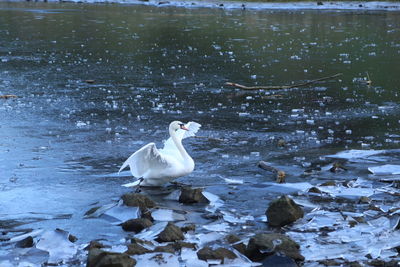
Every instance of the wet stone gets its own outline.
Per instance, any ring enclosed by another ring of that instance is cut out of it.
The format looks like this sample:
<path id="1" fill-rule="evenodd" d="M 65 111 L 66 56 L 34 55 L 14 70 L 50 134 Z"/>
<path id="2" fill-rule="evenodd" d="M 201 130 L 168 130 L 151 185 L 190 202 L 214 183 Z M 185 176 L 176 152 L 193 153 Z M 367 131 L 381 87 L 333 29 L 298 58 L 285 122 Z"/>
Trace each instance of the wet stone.
<path id="1" fill-rule="evenodd" d="M 203 189 L 201 188 L 196 188 L 184 187 L 181 189 L 181 193 L 179 198 L 179 202 L 182 203 L 190 204 L 191 203 L 206 203 L 209 201 L 202 195 Z"/>
<path id="2" fill-rule="evenodd" d="M 295 203 L 292 199 L 286 196 L 282 196 L 282 197 L 278 199 L 271 202 L 266 212 L 269 226 L 284 226 L 291 223 L 304 216 L 304 213 L 301 207 Z"/>
<path id="3" fill-rule="evenodd" d="M 261 261 L 267 257 L 277 252 L 285 255 L 297 261 L 303 261 L 304 257 L 300 254 L 299 249 L 299 245 L 294 241 L 288 237 L 282 234 L 274 233 L 268 234 L 258 234 L 251 238 L 250 239 L 247 247 L 246 256 L 255 261 Z"/>
<path id="4" fill-rule="evenodd" d="M 135 219 L 132 219 L 125 222 L 121 225 L 124 231 L 129 231 L 137 233 L 141 232 L 144 229 L 149 227 L 153 225 L 153 223 L 149 220 L 145 218 L 139 218 Z"/>
<path id="5" fill-rule="evenodd" d="M 156 203 L 152 200 L 146 196 L 138 193 L 127 193 L 122 196 L 123 203 L 128 206 L 140 207 L 141 211 L 147 210 L 147 209 L 156 207 Z"/>
<path id="6" fill-rule="evenodd" d="M 223 248 L 219 248 L 215 250 L 214 250 L 209 247 L 205 247 L 201 249 L 197 252 L 197 254 L 198 258 L 205 261 L 210 260 L 221 260 L 223 264 L 224 262 L 225 257 L 226 258 L 231 259 L 235 259 L 237 256 L 231 251 L 227 249 Z"/>
<path id="7" fill-rule="evenodd" d="M 139 255 L 152 252 L 148 249 L 136 243 L 132 243 L 134 244 L 130 244 L 126 247 L 128 247 L 127 251 L 125 251 L 126 254 L 131 255 Z"/>
<path id="8" fill-rule="evenodd" d="M 29 236 L 24 239 L 19 241 L 15 244 L 16 247 L 21 248 L 26 248 L 33 247 L 34 243 L 33 237 Z"/>
<path id="9" fill-rule="evenodd" d="M 87 267 L 103 267 L 107 266 L 124 267 L 130 267 L 135 266 L 136 262 L 137 261 L 133 259 L 128 255 L 124 253 L 116 253 L 103 251 L 99 249 L 91 249 L 88 256 L 87 263 Z"/>
<path id="10" fill-rule="evenodd" d="M 180 228 L 173 224 L 174 223 L 169 222 L 167 226 L 165 228 L 158 236 L 156 240 L 156 241 L 161 242 L 171 242 L 179 240 L 184 240 L 184 236 L 183 233 Z"/>

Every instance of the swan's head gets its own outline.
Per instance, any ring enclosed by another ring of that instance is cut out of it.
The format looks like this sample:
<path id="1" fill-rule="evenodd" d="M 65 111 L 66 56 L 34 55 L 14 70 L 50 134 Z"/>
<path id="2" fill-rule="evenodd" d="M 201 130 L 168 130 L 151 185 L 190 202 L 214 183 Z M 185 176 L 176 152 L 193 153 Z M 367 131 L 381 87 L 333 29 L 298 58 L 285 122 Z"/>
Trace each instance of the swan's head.
<path id="1" fill-rule="evenodd" d="M 174 121 L 170 123 L 169 129 L 173 131 L 177 131 L 179 129 L 185 130 L 189 130 L 189 129 L 185 127 L 185 124 L 179 121 Z"/>

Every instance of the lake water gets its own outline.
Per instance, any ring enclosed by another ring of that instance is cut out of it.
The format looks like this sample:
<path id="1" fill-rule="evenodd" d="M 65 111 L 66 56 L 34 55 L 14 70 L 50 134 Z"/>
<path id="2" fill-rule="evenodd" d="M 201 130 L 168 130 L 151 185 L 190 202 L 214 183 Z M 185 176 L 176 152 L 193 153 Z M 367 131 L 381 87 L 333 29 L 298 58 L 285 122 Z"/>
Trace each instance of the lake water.
<path id="1" fill-rule="evenodd" d="M 263 215 L 269 201 L 277 196 L 279 192 L 264 193 L 264 183 L 275 181 L 274 175 L 257 167 L 257 161 L 264 160 L 287 173 L 286 182 L 307 182 L 315 184 L 328 180 L 344 181 L 361 177 L 369 181 L 380 180 L 368 173 L 367 168 L 385 163 L 400 164 L 399 153 L 392 153 L 376 161 L 355 161 L 347 164 L 349 170 L 338 174 L 327 171 L 315 176 L 302 176 L 305 169 L 332 164 L 325 156 L 349 149 L 398 149 L 400 140 L 400 95 L 400 13 L 377 11 L 302 11 L 266 10 L 262 11 L 195 8 L 158 7 L 135 5 L 10 2 L 0 2 L 0 95 L 13 94 L 19 98 L 0 99 L 0 226 L 4 230 L 19 224 L 26 228 L 64 229 L 79 237 L 81 243 L 100 237 L 118 241 L 126 233 L 101 219 L 83 219 L 84 213 L 94 205 L 105 205 L 130 190 L 119 185 L 133 181 L 129 174 L 117 175 L 118 168 L 130 154 L 148 142 L 156 142 L 159 147 L 167 137 L 167 127 L 172 120 L 195 121 L 203 125 L 197 135 L 224 140 L 197 138 L 185 139 L 184 144 L 196 163 L 195 171 L 187 177 L 179 178 L 179 182 L 200 186 L 224 199 L 226 209 L 255 217 Z M 225 81 L 247 85 L 291 85 L 343 72 L 342 76 L 299 88 L 264 91 L 245 91 L 226 86 Z M 244 181 L 242 185 L 235 186 L 227 184 L 224 178 Z M 281 138 L 287 144 L 283 147 L 276 145 Z M 365 83 L 368 77 L 373 82 L 370 86 Z"/>

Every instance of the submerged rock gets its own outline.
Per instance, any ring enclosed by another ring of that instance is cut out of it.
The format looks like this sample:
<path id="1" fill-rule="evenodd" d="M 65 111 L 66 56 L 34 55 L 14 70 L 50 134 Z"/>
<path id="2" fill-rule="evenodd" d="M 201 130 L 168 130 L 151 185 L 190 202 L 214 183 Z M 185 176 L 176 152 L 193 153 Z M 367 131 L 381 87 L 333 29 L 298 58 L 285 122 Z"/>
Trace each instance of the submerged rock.
<path id="1" fill-rule="evenodd" d="M 198 258 L 205 261 L 210 260 L 221 260 L 223 264 L 224 262 L 224 258 L 233 259 L 237 258 L 236 254 L 229 250 L 224 248 L 219 248 L 215 250 L 214 250 L 209 247 L 205 247 L 201 249 L 197 252 L 197 254 Z"/>
<path id="2" fill-rule="evenodd" d="M 108 266 L 119 267 L 131 267 L 136 265 L 136 260 L 133 259 L 128 255 L 124 253 L 118 253 L 108 252 L 98 249 L 91 249 L 88 256 L 87 263 L 86 267 L 104 267 Z"/>
<path id="3" fill-rule="evenodd" d="M 128 206 L 132 206 L 139 207 L 141 211 L 143 210 L 147 210 L 147 209 L 156 207 L 156 203 L 152 200 L 146 196 L 138 193 L 127 193 L 122 196 L 123 203 Z"/>
<path id="4" fill-rule="evenodd" d="M 34 241 L 32 237 L 33 236 L 29 236 L 25 238 L 17 242 L 16 242 L 15 246 L 19 248 L 26 248 L 33 247 L 34 243 Z"/>
<path id="5" fill-rule="evenodd" d="M 158 236 L 156 240 L 156 241 L 161 242 L 171 242 L 179 240 L 184 240 L 184 236 L 183 233 L 180 228 L 173 224 L 174 223 L 169 222 L 165 228 Z"/>
<path id="6" fill-rule="evenodd" d="M 270 266 L 289 267 L 297 267 L 298 265 L 293 259 L 285 256 L 282 256 L 274 254 L 275 255 L 270 256 L 266 258 L 262 261 L 263 266 Z"/>
<path id="7" fill-rule="evenodd" d="M 138 218 L 136 219 L 132 219 L 125 222 L 121 225 L 124 231 L 132 231 L 136 233 L 138 233 L 142 231 L 144 229 L 149 227 L 153 225 L 153 224 L 149 219 L 143 218 Z"/>
<path id="8" fill-rule="evenodd" d="M 304 257 L 300 254 L 299 249 L 300 246 L 294 241 L 288 237 L 282 234 L 274 233 L 267 234 L 258 234 L 251 238 L 250 238 L 245 255 L 254 261 L 261 261 L 277 252 L 285 255 L 297 261 L 303 261 Z"/>
<path id="9" fill-rule="evenodd" d="M 282 197 L 278 199 L 271 202 L 266 212 L 268 222 L 270 226 L 283 226 L 291 223 L 304 216 L 304 213 L 301 207 L 295 203 L 292 199 L 286 196 L 282 196 Z"/>
<path id="10" fill-rule="evenodd" d="M 209 201 L 202 195 L 203 189 L 201 188 L 196 188 L 184 187 L 181 189 L 181 193 L 179 198 L 179 202 L 182 203 L 196 203 L 203 202 L 201 203 L 206 203 Z"/>

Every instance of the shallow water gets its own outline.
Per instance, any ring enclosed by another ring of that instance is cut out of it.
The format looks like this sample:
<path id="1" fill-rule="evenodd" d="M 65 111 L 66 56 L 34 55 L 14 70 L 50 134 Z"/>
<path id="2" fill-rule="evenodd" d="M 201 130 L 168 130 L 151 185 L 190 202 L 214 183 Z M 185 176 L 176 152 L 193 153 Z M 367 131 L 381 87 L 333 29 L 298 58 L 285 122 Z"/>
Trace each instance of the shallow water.
<path id="1" fill-rule="evenodd" d="M 224 199 L 225 209 L 257 217 L 263 215 L 268 202 L 280 193 L 275 191 L 266 191 L 263 183 L 274 181 L 274 175 L 256 167 L 258 160 L 264 160 L 287 173 L 287 182 L 308 182 L 314 184 L 327 180 L 348 180 L 360 177 L 369 180 L 380 180 L 368 173 L 366 168 L 387 163 L 400 164 L 398 153 L 383 154 L 370 161 L 364 160 L 347 163 L 348 171 L 337 174 L 327 171 L 315 176 L 302 176 L 304 170 L 317 165 L 328 166 L 334 161 L 324 156 L 348 149 L 393 149 L 399 146 L 399 100 L 400 16 L 399 12 L 311 11 L 263 11 L 206 9 L 99 4 L 0 2 L 0 95 L 15 94 L 17 99 L 0 99 L 0 191 L 0 217 L 22 224 L 22 228 L 64 229 L 79 237 L 82 243 L 101 237 L 118 241 L 125 235 L 121 229 L 101 219 L 83 219 L 84 213 L 93 206 L 107 204 L 129 190 L 119 185 L 132 181 L 131 177 L 117 174 L 120 165 L 133 152 L 148 142 L 155 141 L 159 147 L 167 136 L 168 122 L 176 120 L 201 122 L 200 136 L 225 139 L 221 141 L 204 138 L 185 139 L 185 145 L 196 162 L 196 169 L 191 175 L 181 178 L 181 182 L 203 187 Z M 223 85 L 227 81 L 248 85 L 288 85 L 335 74 L 344 73 L 340 77 L 301 88 L 269 91 L 241 91 Z M 224 178 L 243 180 L 242 185 L 228 185 Z M 286 147 L 277 146 L 278 139 L 285 139 Z M 373 81 L 370 87 L 363 81 L 368 76 Z"/>

